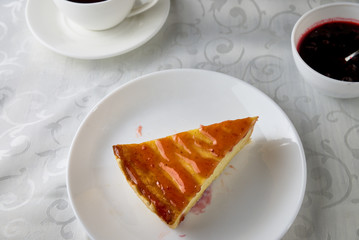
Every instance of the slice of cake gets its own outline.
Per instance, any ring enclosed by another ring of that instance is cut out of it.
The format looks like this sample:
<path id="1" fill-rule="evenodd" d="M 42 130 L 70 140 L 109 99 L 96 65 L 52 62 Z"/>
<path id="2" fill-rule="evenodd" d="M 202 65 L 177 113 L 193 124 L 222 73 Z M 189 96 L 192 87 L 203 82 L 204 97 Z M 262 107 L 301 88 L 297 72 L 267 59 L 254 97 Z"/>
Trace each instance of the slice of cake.
<path id="1" fill-rule="evenodd" d="M 249 142 L 257 117 L 251 117 L 246 119 L 230 120 L 179 133 L 162 138 L 137 144 L 122 144 L 113 146 L 113 150 L 119 166 L 131 187 L 147 206 L 151 210 L 155 213 L 166 223 L 172 228 L 176 228 L 194 204 L 198 201 L 205 190 L 224 169 L 231 159 Z"/>

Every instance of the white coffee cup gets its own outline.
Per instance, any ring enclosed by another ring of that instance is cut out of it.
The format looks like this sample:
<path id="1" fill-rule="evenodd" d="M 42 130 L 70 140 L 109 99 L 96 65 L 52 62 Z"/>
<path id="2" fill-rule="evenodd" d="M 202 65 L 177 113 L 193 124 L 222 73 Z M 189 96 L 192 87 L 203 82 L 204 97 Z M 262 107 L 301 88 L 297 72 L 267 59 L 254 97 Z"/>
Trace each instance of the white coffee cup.
<path id="1" fill-rule="evenodd" d="M 87 29 L 92 30 L 104 30 L 108 29 L 117 25 L 121 22 L 127 17 L 131 17 L 147 10 L 154 6 L 159 0 L 149 0 L 148 2 L 139 4 L 136 0 L 99 0 L 93 3 L 83 3 L 83 1 L 69 0 L 53 0 L 57 7 L 64 15 L 66 17 L 77 24 Z"/>

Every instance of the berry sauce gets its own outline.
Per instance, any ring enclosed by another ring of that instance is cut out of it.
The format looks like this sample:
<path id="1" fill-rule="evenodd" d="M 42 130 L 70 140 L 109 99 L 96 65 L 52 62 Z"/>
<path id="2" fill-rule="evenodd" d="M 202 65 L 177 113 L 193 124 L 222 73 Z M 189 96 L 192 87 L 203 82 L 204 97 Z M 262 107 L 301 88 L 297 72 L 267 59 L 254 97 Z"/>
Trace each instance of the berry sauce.
<path id="1" fill-rule="evenodd" d="M 348 61 L 345 60 L 346 57 L 359 49 L 359 23 L 357 22 L 341 20 L 326 22 L 311 29 L 300 39 L 298 46 L 298 51 L 303 60 L 312 68 L 318 72 L 328 77 L 343 81 L 352 82 L 359 82 L 359 54 Z"/>

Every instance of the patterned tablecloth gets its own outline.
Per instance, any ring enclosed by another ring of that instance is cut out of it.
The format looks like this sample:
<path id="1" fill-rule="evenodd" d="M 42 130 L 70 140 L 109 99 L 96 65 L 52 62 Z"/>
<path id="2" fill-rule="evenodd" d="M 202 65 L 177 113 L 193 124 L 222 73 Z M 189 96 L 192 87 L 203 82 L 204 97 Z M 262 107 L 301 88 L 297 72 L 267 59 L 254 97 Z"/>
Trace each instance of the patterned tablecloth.
<path id="1" fill-rule="evenodd" d="M 324 0 L 171 0 L 170 14 L 164 26 L 156 36 L 144 45 L 124 55 L 101 60 L 79 60 L 59 55 L 45 48 L 31 33 L 26 23 L 25 10 L 27 0 L 1 0 L 0 5 L 0 239 L 87 239 L 85 231 L 75 217 L 69 202 L 66 189 L 66 172 L 69 148 L 79 125 L 94 105 L 113 90 L 139 76 L 160 70 L 176 68 L 195 68 L 221 72 L 244 80 L 267 94 L 285 111 L 298 131 L 306 153 L 308 175 L 306 192 L 300 212 L 283 239 L 359 239 L 359 99 L 342 100 L 330 98 L 322 95 L 305 83 L 295 67 L 291 54 L 290 37 L 292 27 L 301 15 L 312 8 L 334 1 Z"/>

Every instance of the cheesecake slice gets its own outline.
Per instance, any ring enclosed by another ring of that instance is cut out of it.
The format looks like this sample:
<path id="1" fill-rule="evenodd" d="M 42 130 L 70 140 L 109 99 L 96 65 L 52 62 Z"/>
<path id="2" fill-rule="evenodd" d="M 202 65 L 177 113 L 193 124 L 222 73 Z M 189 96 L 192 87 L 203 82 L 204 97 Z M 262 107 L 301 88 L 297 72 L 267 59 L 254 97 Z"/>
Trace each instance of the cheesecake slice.
<path id="1" fill-rule="evenodd" d="M 249 142 L 257 117 L 251 117 L 243 119 L 230 120 L 179 133 L 166 137 L 137 144 L 121 144 L 113 146 L 113 150 L 119 166 L 126 178 L 129 184 L 150 210 L 157 214 L 159 218 L 172 228 L 176 228 L 188 212 L 200 198 L 205 190 L 216 178 L 221 173 L 232 158 Z"/>

